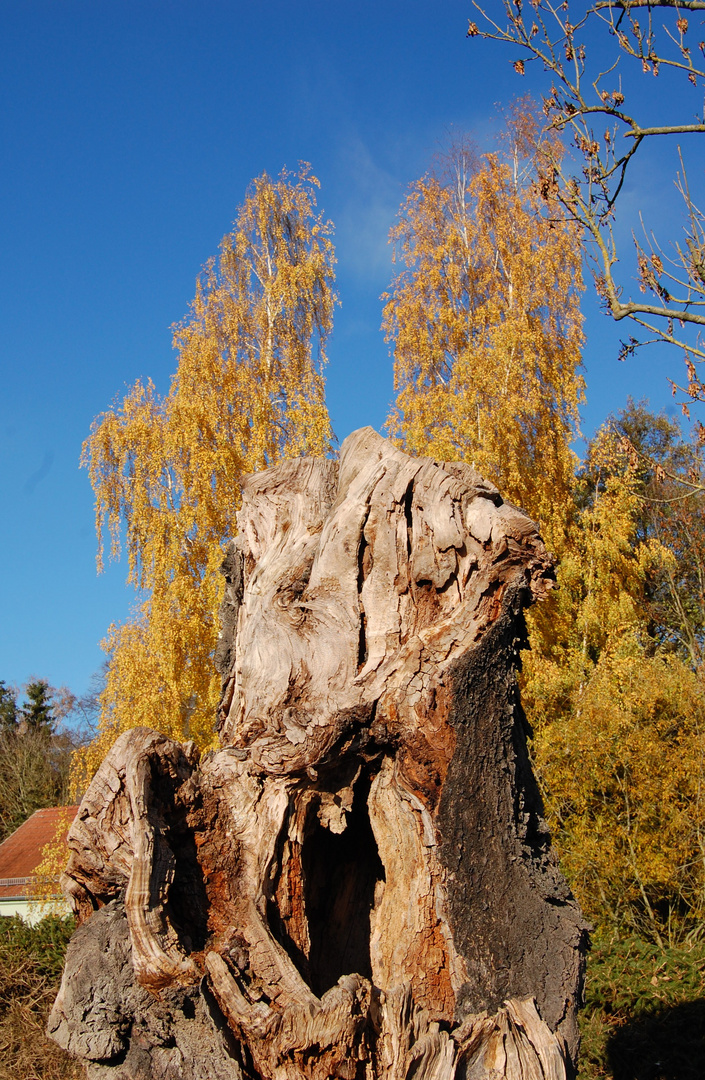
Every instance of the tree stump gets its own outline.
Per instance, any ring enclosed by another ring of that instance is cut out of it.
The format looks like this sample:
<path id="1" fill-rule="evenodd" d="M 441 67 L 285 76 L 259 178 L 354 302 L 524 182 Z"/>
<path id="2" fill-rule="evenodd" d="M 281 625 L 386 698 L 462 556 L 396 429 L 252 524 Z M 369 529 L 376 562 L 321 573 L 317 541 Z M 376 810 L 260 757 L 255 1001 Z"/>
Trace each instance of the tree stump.
<path id="1" fill-rule="evenodd" d="M 574 1073 L 587 931 L 553 855 L 526 749 L 526 725 L 518 699 L 516 669 L 524 637 L 523 608 L 552 585 L 553 565 L 533 523 L 466 464 L 410 458 L 367 427 L 346 439 L 339 460 L 296 459 L 246 479 L 237 539 L 229 545 L 218 662 L 224 681 L 219 717 L 221 749 L 203 755 L 143 727 L 119 738 L 87 791 L 69 838 L 71 853 L 64 884 L 80 919 L 48 1029 L 59 1044 L 85 1060 L 89 1080 L 295 1080 L 451 1080 L 559 1080 Z"/>

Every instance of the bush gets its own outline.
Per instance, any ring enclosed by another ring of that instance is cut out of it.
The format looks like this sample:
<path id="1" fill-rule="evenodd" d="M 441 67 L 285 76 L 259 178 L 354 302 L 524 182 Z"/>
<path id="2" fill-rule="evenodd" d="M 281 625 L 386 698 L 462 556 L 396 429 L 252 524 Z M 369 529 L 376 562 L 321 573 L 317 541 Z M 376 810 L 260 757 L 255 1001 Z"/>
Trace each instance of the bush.
<path id="1" fill-rule="evenodd" d="M 58 989 L 66 948 L 75 925 L 73 919 L 50 916 L 31 927 L 18 917 L 0 917 L 0 1080 L 81 1080 L 84 1074 L 80 1065 L 45 1036 L 46 1021 Z"/>
<path id="2" fill-rule="evenodd" d="M 582 1044 L 579 1080 L 702 1080 L 705 1060 L 705 943 L 662 949 L 635 936 L 616 938 L 597 934 L 588 962 L 585 1008 L 581 1015 Z"/>

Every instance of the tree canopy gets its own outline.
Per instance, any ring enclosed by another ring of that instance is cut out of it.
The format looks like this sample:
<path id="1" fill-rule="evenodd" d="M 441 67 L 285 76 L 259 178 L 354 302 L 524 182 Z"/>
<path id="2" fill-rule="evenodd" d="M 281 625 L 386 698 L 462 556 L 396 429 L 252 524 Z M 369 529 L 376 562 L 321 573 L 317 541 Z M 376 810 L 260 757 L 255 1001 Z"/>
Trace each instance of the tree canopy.
<path id="1" fill-rule="evenodd" d="M 99 416 L 84 447 L 83 460 L 94 486 L 101 559 L 103 530 L 111 532 L 113 555 L 125 540 L 130 581 L 144 592 L 135 620 L 110 628 L 105 645 L 109 660 L 100 724 L 100 736 L 79 768 L 93 769 L 120 730 L 143 723 L 178 738 L 193 738 L 202 748 L 214 739 L 214 716 L 220 687 L 212 662 L 218 632 L 217 615 L 222 589 L 219 571 L 224 540 L 235 534 L 242 476 L 289 456 L 328 453 L 333 437 L 324 398 L 323 368 L 335 301 L 332 227 L 316 210 L 317 181 L 305 164 L 295 175 L 285 170 L 276 181 L 264 174 L 254 181 L 230 231 L 200 277 L 188 317 L 173 330 L 178 362 L 169 393 L 162 399 L 151 382 L 137 382 L 118 407 Z"/>
<path id="2" fill-rule="evenodd" d="M 692 450 L 666 418 L 653 416 L 642 406 L 632 405 L 598 432 L 576 477 L 576 527 L 558 570 L 558 588 L 546 604 L 529 615 L 531 651 L 525 655 L 522 698 L 534 731 L 534 755 L 563 862 L 588 914 L 599 924 L 622 927 L 660 942 L 684 936 L 702 921 L 705 874 L 701 846 L 705 816 L 702 794 L 703 744 L 702 666 L 700 662 L 699 581 L 668 530 L 674 506 L 654 498 L 656 483 L 622 432 L 641 432 L 641 443 L 685 459 Z"/>
<path id="3" fill-rule="evenodd" d="M 533 753 L 557 845 L 586 912 L 601 925 L 625 927 L 658 941 L 688 933 L 702 919 L 705 871 L 700 849 L 705 807 L 700 793 L 703 754 L 702 667 L 703 617 L 699 497 L 684 498 L 678 482 L 700 468 L 700 451 L 684 440 L 677 425 L 632 403 L 595 434 L 581 463 L 572 451 L 583 385 L 580 370 L 581 325 L 579 307 L 581 244 L 574 228 L 541 187 L 546 160 L 561 161 L 555 145 L 542 143 L 530 113 L 515 116 L 506 151 L 481 157 L 464 148 L 451 154 L 444 171 L 429 174 L 412 186 L 392 235 L 404 264 L 387 298 L 384 323 L 393 346 L 397 395 L 389 426 L 407 449 L 441 459 L 460 457 L 470 461 L 539 520 L 551 547 L 560 555 L 556 591 L 528 613 L 529 647 L 523 660 L 522 699 L 533 733 Z"/>
<path id="4" fill-rule="evenodd" d="M 393 281 L 384 312 L 384 327 L 393 348 L 396 398 L 387 426 L 410 451 L 447 459 L 459 457 L 472 462 L 510 499 L 533 514 L 552 544 L 561 546 L 568 523 L 575 458 L 569 447 L 577 432 L 579 404 L 584 390 L 581 369 L 582 321 L 578 300 L 581 289 L 581 248 L 571 223 L 553 219 L 536 189 L 537 167 L 543 157 L 559 155 L 558 147 L 539 139 L 537 123 L 528 106 L 521 106 L 510 120 L 506 152 L 478 156 L 469 145 L 452 147 L 437 169 L 412 185 L 391 235 L 402 269 Z"/>
<path id="5" fill-rule="evenodd" d="M 24 688 L 24 701 L 18 705 L 19 691 L 0 681 L 0 827 L 1 841 L 36 810 L 65 803 L 69 801 L 69 777 L 72 754 L 81 742 L 81 734 L 62 724 L 73 707 L 74 698 L 65 688 L 57 689 L 50 686 L 47 680 L 34 678 Z"/>

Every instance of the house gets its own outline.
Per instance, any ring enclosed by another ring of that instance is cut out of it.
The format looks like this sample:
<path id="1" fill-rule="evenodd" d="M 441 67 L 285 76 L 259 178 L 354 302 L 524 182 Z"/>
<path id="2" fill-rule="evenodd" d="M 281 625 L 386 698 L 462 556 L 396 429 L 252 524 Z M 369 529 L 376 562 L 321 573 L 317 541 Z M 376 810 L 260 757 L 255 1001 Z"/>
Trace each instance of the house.
<path id="1" fill-rule="evenodd" d="M 42 860 L 45 845 L 55 840 L 58 826 L 62 823 L 66 823 L 65 836 L 78 811 L 78 806 L 39 809 L 0 844 L 0 916 L 19 915 L 28 922 L 35 922 L 47 914 L 70 914 L 70 908 L 67 902 L 61 895 L 57 877 L 55 898 L 39 903 L 33 894 L 36 870 Z"/>

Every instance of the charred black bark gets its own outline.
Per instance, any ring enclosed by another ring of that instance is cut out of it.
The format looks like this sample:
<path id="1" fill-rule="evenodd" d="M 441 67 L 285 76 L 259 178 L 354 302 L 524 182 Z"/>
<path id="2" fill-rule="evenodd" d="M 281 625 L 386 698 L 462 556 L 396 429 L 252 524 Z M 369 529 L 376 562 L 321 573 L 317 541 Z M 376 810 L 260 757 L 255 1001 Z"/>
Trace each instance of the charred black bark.
<path id="1" fill-rule="evenodd" d="M 459 1015 L 487 1010 L 494 1013 L 507 998 L 534 995 L 541 1017 L 565 1038 L 573 1058 L 577 1057 L 579 1041 L 574 1000 L 581 1001 L 588 928 L 553 855 L 539 791 L 531 769 L 526 742 L 526 725 L 519 700 L 516 672 L 517 648 L 522 636 L 521 604 L 516 592 L 505 599 L 504 612 L 478 645 L 454 666 L 452 723 L 457 735 L 456 751 L 448 769 L 439 811 L 440 858 L 448 872 L 448 910 L 451 927 L 470 974 L 458 997 Z"/>

